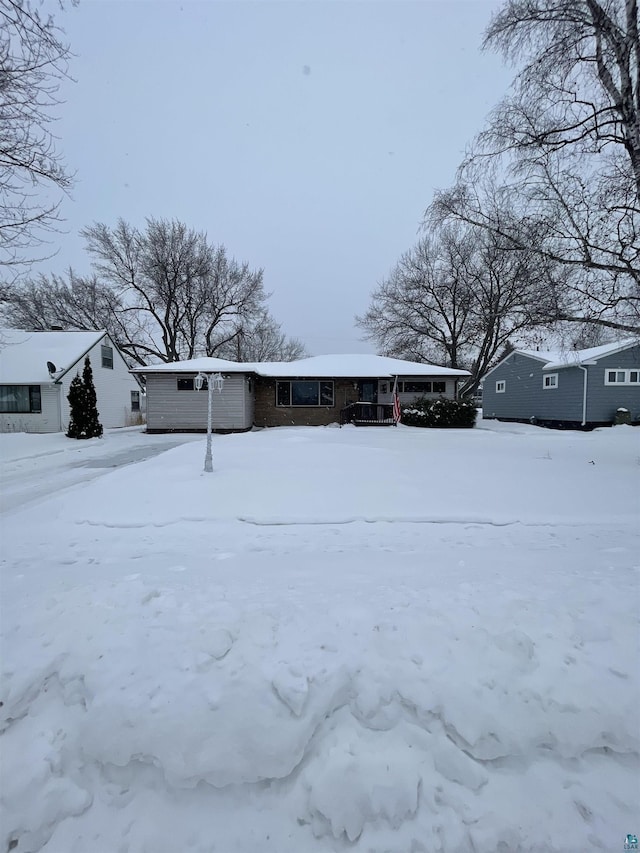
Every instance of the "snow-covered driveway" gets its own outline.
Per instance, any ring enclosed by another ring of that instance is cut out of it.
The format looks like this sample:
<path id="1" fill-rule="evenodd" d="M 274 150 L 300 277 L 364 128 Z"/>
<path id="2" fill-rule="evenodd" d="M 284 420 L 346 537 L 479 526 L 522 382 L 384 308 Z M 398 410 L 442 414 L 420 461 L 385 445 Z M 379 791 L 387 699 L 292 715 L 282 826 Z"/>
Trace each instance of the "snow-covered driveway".
<path id="1" fill-rule="evenodd" d="M 0 482 L 2 486 L 0 497 L 0 514 L 51 496 L 71 486 L 101 476 L 109 469 L 142 461 L 186 442 L 203 439 L 198 435 L 147 435 L 140 426 L 134 428 L 107 430 L 102 438 L 84 441 L 70 440 L 60 433 L 43 435 L 21 433 L 1 434 L 0 439 Z"/>
<path id="2" fill-rule="evenodd" d="M 639 734 L 638 629 L 640 431 L 624 427 L 584 434 L 497 425 L 471 431 L 292 428 L 214 437 L 214 475 L 202 474 L 203 439 L 112 472 L 4 516 L 2 559 L 3 843 L 6 849 L 52 853 L 330 853 L 411 853 L 617 850 L 638 827 Z"/>

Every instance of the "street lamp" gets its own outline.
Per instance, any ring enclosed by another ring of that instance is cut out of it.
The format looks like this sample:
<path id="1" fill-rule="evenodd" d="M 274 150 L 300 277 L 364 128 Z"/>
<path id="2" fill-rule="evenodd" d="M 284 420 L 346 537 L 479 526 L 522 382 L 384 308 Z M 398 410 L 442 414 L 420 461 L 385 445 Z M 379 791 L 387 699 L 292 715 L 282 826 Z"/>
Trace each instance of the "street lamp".
<path id="1" fill-rule="evenodd" d="M 212 460 L 212 395 L 214 389 L 221 393 L 224 385 L 224 378 L 219 372 L 214 374 L 210 373 L 206 374 L 201 372 L 195 377 L 194 383 L 197 391 L 201 390 L 205 382 L 207 383 L 208 391 L 207 441 L 204 467 L 204 471 L 210 473 L 213 471 Z"/>

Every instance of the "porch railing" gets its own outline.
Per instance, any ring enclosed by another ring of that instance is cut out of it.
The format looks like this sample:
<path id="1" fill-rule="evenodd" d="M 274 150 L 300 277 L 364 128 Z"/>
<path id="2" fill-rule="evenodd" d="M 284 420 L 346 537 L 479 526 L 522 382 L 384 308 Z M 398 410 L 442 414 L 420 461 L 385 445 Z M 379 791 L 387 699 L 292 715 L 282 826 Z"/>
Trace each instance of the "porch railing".
<path id="1" fill-rule="evenodd" d="M 354 402 L 343 408 L 340 413 L 340 425 L 348 424 L 363 425 L 394 425 L 393 414 L 393 406 L 390 404 L 383 404 L 367 402 Z"/>

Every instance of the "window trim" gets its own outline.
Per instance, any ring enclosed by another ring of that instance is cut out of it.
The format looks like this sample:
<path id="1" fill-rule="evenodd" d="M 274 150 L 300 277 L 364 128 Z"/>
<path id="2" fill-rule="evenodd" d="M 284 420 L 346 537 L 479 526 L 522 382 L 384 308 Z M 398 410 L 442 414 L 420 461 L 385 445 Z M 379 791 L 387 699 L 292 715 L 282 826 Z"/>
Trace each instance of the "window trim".
<path id="1" fill-rule="evenodd" d="M 629 386 L 634 387 L 640 385 L 640 367 L 633 367 L 631 368 L 605 368 L 604 377 L 604 382 L 605 386 Z M 621 382 L 617 380 L 617 374 L 624 373 L 624 378 Z M 634 372 L 637 376 L 636 381 L 631 381 L 630 374 Z M 612 382 L 609 378 L 609 374 L 615 374 L 616 378 Z"/>
<path id="2" fill-rule="evenodd" d="M 28 389 L 27 393 L 29 401 L 29 409 L 4 410 L 0 403 L 0 414 L 5 415 L 28 414 L 42 414 L 42 393 L 40 385 L 26 385 L 11 384 L 0 386 L 0 388 L 24 388 Z M 38 402 L 38 407 L 34 407 L 34 400 L 37 396 Z"/>
<path id="3" fill-rule="evenodd" d="M 101 344 L 101 364 L 102 368 L 114 370 L 114 348 L 106 344 Z M 105 364 L 105 357 L 107 361 Z"/>
<path id="4" fill-rule="evenodd" d="M 502 380 L 496 380 L 496 384 L 495 393 L 505 393 L 506 391 L 506 380 L 504 379 Z"/>
<path id="5" fill-rule="evenodd" d="M 140 412 L 140 390 L 131 390 L 130 395 L 131 393 L 131 412 Z"/>
<path id="6" fill-rule="evenodd" d="M 176 388 L 177 392 L 188 392 L 195 391 L 195 374 L 190 376 L 189 375 L 185 376 L 180 375 L 176 377 Z M 180 383 L 184 383 L 187 387 L 180 387 Z M 206 379 L 204 384 L 203 382 L 203 389 L 206 389 Z"/>
<path id="7" fill-rule="evenodd" d="M 414 379 L 406 379 L 398 381 L 398 392 L 404 394 L 412 394 L 416 396 L 431 394 L 447 394 L 447 382 L 446 378 L 442 379 L 433 379 L 429 380 L 416 378 Z M 429 386 L 420 391 L 412 390 L 408 390 L 406 386 L 419 384 Z M 438 390 L 434 386 L 444 386 Z M 394 386 L 390 385 L 390 394 Z M 381 393 L 385 393 L 383 390 Z"/>
<path id="8" fill-rule="evenodd" d="M 558 372 L 554 373 L 549 373 L 543 374 L 543 390 L 558 389 Z M 555 380 L 551 383 L 547 385 L 547 380 Z"/>
<path id="9" fill-rule="evenodd" d="M 402 388 L 401 389 L 402 393 L 419 395 L 420 394 L 428 394 L 433 393 L 432 388 L 433 384 L 432 380 L 412 379 L 414 380 L 403 380 L 401 384 Z M 412 389 L 405 387 L 408 385 L 420 385 L 429 386 L 419 390 Z"/>
<path id="10" fill-rule="evenodd" d="M 333 379 L 322 379 L 310 378 L 308 379 L 299 378 L 295 379 L 275 379 L 275 404 L 276 408 L 335 408 L 335 384 Z M 297 382 L 312 383 L 317 383 L 318 388 L 317 403 L 311 403 L 297 404 L 292 402 L 293 398 L 293 394 L 292 385 Z M 282 385 L 289 385 L 288 404 L 279 402 L 279 390 Z M 322 385 L 331 385 L 331 403 L 322 402 Z"/>

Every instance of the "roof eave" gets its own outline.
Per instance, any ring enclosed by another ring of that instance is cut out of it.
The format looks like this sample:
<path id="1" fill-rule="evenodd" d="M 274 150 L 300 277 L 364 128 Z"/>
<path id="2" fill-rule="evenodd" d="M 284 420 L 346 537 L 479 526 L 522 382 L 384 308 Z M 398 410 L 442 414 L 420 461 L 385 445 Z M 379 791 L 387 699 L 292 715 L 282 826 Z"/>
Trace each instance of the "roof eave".
<path id="1" fill-rule="evenodd" d="M 70 372 L 82 359 L 84 359 L 91 350 L 95 346 L 108 335 L 108 331 L 103 329 L 102 333 L 70 366 L 62 371 L 54 382 L 59 383 L 69 371 Z"/>

